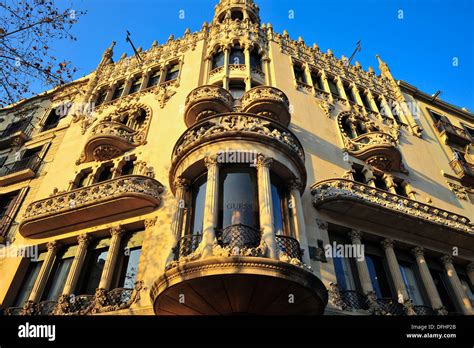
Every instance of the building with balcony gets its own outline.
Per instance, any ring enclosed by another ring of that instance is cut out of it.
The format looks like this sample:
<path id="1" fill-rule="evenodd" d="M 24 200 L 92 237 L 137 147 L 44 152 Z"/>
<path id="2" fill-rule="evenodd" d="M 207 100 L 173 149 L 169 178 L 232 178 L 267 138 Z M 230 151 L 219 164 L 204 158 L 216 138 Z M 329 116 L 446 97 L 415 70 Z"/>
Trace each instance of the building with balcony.
<path id="1" fill-rule="evenodd" d="M 258 5 L 252 0 L 219 0 L 212 20 L 200 29 L 139 51 L 141 59 L 124 55 L 114 61 L 114 43 L 106 49 L 95 71 L 76 82 L 0 110 L 0 117 L 8 121 L 0 139 L 0 175 L 1 241 L 9 251 L 24 247 L 24 254 L 0 258 L 0 308 L 8 315 L 230 315 L 242 314 L 374 315 L 473 315 L 474 293 L 473 156 L 474 114 L 428 95 L 405 82 L 396 80 L 383 60 L 376 55 L 379 73 L 319 49 L 261 22 Z M 35 258 L 25 254 L 33 249 Z"/>

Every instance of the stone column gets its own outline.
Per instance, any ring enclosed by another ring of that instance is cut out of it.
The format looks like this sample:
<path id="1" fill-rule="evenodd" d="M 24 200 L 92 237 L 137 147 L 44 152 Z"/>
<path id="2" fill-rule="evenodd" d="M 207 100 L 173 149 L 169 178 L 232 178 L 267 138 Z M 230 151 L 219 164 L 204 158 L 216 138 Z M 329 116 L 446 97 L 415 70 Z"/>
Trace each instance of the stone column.
<path id="1" fill-rule="evenodd" d="M 260 224 L 260 228 L 262 232 L 262 239 L 268 247 L 269 257 L 275 259 L 279 259 L 278 250 L 276 243 L 274 229 L 273 211 L 271 191 L 270 173 L 270 169 L 273 159 L 264 156 L 259 153 L 256 164 L 258 175 L 258 196 L 259 202 Z"/>
<path id="2" fill-rule="evenodd" d="M 72 294 L 75 290 L 87 253 L 87 249 L 91 239 L 87 234 L 83 234 L 77 237 L 78 243 L 78 248 L 75 255 L 68 274 L 62 294 L 64 295 L 68 295 Z"/>
<path id="3" fill-rule="evenodd" d="M 40 301 L 43 292 L 47 282 L 49 276 L 51 271 L 58 251 L 61 246 L 58 242 L 52 241 L 47 244 L 47 253 L 34 285 L 27 301 L 35 303 Z"/>
<path id="4" fill-rule="evenodd" d="M 174 184 L 176 192 L 175 196 L 176 200 L 176 204 L 171 223 L 171 232 L 173 249 L 177 245 L 179 241 L 182 236 L 182 230 L 184 222 L 184 218 L 186 209 L 186 193 L 189 187 L 189 180 L 182 178 L 177 178 Z M 173 260 L 175 256 L 173 252 L 171 252 L 167 260 L 166 265 Z"/>
<path id="5" fill-rule="evenodd" d="M 334 99 L 330 90 L 326 74 L 325 74 L 324 70 L 321 70 L 321 79 L 324 89 L 328 94 L 329 98 L 329 102 L 332 103 L 334 102 Z"/>
<path id="6" fill-rule="evenodd" d="M 451 255 L 443 255 L 440 259 L 445 269 L 447 277 L 453 290 L 455 297 L 455 299 L 461 308 L 463 313 L 466 315 L 470 315 L 474 314 L 472 306 L 470 300 L 467 295 L 458 276 L 453 264 Z"/>
<path id="7" fill-rule="evenodd" d="M 335 79 L 337 87 L 339 91 L 340 96 L 347 101 L 349 101 L 349 100 L 345 92 L 345 90 L 341 79 L 338 75 Z"/>
<path id="8" fill-rule="evenodd" d="M 153 71 L 152 69 L 147 69 L 143 76 L 142 80 L 142 84 L 141 85 L 140 90 L 146 89 L 147 87 L 148 82 L 151 75 Z"/>
<path id="9" fill-rule="evenodd" d="M 439 311 L 444 311 L 444 307 L 431 274 L 427 265 L 426 261 L 424 257 L 424 252 L 423 248 L 417 247 L 412 249 L 412 253 L 416 259 L 416 263 L 425 289 L 427 293 L 429 300 L 433 309 Z"/>
<path id="10" fill-rule="evenodd" d="M 111 285 L 117 261 L 121 248 L 121 240 L 126 231 L 120 225 L 110 228 L 111 240 L 105 263 L 98 288 L 101 289 L 110 290 Z"/>
<path id="11" fill-rule="evenodd" d="M 205 59 L 204 69 L 203 84 L 206 85 L 209 83 L 209 74 L 212 68 L 212 55 L 208 55 Z"/>
<path id="12" fill-rule="evenodd" d="M 374 291 L 365 257 L 364 256 L 363 260 L 355 259 L 356 265 L 358 272 L 359 279 L 361 286 L 363 294 L 373 293 Z M 361 245 L 361 231 L 353 230 L 349 233 L 349 237 L 354 245 Z"/>
<path id="13" fill-rule="evenodd" d="M 394 241 L 390 239 L 384 239 L 381 243 L 384 250 L 390 273 L 397 295 L 398 302 L 402 304 L 409 300 L 409 296 L 404 282 L 402 276 L 398 262 L 394 250 Z"/>
<path id="14" fill-rule="evenodd" d="M 230 48 L 227 46 L 223 48 L 224 56 L 224 67 L 223 87 L 225 89 L 229 89 L 229 66 Z"/>
<path id="15" fill-rule="evenodd" d="M 302 260 L 306 265 L 310 265 L 311 261 L 309 255 L 309 250 L 307 237 L 306 232 L 306 226 L 305 222 L 302 202 L 300 194 L 300 191 L 302 184 L 299 180 L 294 180 L 289 184 L 290 194 L 290 198 L 292 203 L 292 214 L 294 218 L 295 237 L 299 240 L 300 247 L 303 251 L 303 255 Z"/>
<path id="16" fill-rule="evenodd" d="M 363 103 L 359 93 L 359 89 L 357 87 L 355 83 L 351 83 L 350 85 L 352 89 L 353 94 L 356 100 L 358 105 L 362 107 L 363 107 Z"/>
<path id="17" fill-rule="evenodd" d="M 375 178 L 372 171 L 367 167 L 364 167 L 362 171 L 365 177 L 367 185 L 368 185 L 375 188 L 376 187 L 375 182 Z"/>
<path id="18" fill-rule="evenodd" d="M 471 284 L 474 285 L 474 262 L 470 262 L 472 263 L 469 263 L 466 270 L 467 270 L 467 274 Z"/>
<path id="19" fill-rule="evenodd" d="M 337 279 L 334 264 L 333 257 L 327 257 L 327 263 L 319 263 L 320 269 L 320 277 L 323 282 L 328 289 L 331 283 L 337 283 Z M 323 246 L 330 245 L 330 240 L 328 230 L 328 222 L 320 219 L 316 219 L 317 235 L 323 242 Z"/>
<path id="20" fill-rule="evenodd" d="M 397 194 L 396 187 L 397 185 L 394 180 L 393 176 L 389 174 L 385 174 L 383 177 L 384 180 L 390 193 Z"/>
<path id="21" fill-rule="evenodd" d="M 206 193 L 205 200 L 205 205 L 203 221 L 203 230 L 202 245 L 204 249 L 202 255 L 205 257 L 212 255 L 212 247 L 216 240 L 215 233 L 215 229 L 217 225 L 218 219 L 219 186 L 219 164 L 217 155 L 205 157 L 205 164 L 208 170 L 207 175 Z"/>
<path id="22" fill-rule="evenodd" d="M 271 69 L 270 68 L 270 59 L 266 54 L 262 59 L 263 71 L 265 75 L 265 85 L 270 86 L 271 86 L 271 82 L 270 73 Z"/>
<path id="23" fill-rule="evenodd" d="M 246 91 L 247 91 L 251 89 L 251 75 L 250 56 L 250 52 L 251 46 L 250 48 L 247 44 L 244 49 L 244 54 L 246 69 L 246 79 L 245 77 Z"/>

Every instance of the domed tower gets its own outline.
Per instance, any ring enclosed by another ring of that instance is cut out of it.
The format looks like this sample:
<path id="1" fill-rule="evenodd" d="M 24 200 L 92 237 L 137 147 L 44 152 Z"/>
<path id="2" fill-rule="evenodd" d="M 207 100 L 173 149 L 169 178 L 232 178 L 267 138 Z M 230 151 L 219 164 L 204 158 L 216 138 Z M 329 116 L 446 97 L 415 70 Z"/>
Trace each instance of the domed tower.
<path id="1" fill-rule="evenodd" d="M 233 20 L 237 20 L 237 19 L 242 21 L 248 19 L 253 23 L 260 24 L 259 7 L 255 4 L 253 0 L 220 0 L 220 3 L 216 5 L 215 9 L 215 13 L 213 23 L 222 23 L 225 18 L 229 18 Z"/>

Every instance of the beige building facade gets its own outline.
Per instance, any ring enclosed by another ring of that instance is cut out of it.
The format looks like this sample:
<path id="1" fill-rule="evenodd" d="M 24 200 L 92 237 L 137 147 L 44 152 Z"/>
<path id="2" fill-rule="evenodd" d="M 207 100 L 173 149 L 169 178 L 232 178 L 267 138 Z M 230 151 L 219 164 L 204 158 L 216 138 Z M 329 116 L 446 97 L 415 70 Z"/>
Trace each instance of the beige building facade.
<path id="1" fill-rule="evenodd" d="M 8 315 L 210 315 L 245 314 L 420 315 L 473 314 L 474 292 L 474 159 L 473 154 L 474 114 L 428 95 L 393 77 L 387 64 L 377 55 L 379 74 L 319 49 L 261 22 L 258 6 L 251 0 L 222 0 L 216 5 L 214 18 L 196 31 L 138 51 L 139 56 L 123 56 L 114 61 L 114 43 L 105 51 L 96 70 L 84 78 L 0 110 L 3 130 L 0 139 L 0 198 L 2 217 L 0 236 L 0 308 Z"/>

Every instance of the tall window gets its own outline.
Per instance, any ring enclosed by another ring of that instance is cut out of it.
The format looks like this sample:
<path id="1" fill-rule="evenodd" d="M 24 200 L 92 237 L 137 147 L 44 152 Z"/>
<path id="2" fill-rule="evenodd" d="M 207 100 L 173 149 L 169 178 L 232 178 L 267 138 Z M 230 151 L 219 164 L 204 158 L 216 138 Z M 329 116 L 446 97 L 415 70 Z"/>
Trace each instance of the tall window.
<path id="1" fill-rule="evenodd" d="M 425 302 L 423 298 L 422 293 L 421 287 L 419 282 L 414 268 L 412 264 L 400 263 L 400 269 L 402 277 L 404 283 L 410 299 L 414 305 L 425 305 Z"/>
<path id="2" fill-rule="evenodd" d="M 461 274 L 459 274 L 459 278 L 461 282 L 463 288 L 472 305 L 474 306 L 474 287 L 472 287 L 468 278 Z"/>
<path id="3" fill-rule="evenodd" d="M 321 78 L 317 72 L 313 72 L 312 71 L 311 76 L 313 82 L 313 86 L 317 89 L 323 91 L 324 91 L 324 86 Z"/>
<path id="4" fill-rule="evenodd" d="M 142 83 L 142 78 L 140 77 L 138 78 L 136 78 L 132 84 L 129 90 L 129 94 L 131 94 L 135 93 L 139 91 Z"/>
<path id="5" fill-rule="evenodd" d="M 121 168 L 121 174 L 122 176 L 127 175 L 132 175 L 134 171 L 134 161 L 135 160 L 131 159 L 127 161 L 126 161 L 124 165 Z"/>
<path id="6" fill-rule="evenodd" d="M 277 175 L 272 174 L 271 179 L 271 190 L 272 196 L 273 214 L 275 234 L 278 235 L 289 235 L 291 234 L 287 226 L 286 221 L 288 221 L 287 211 L 286 196 L 286 191 L 284 188 L 285 186 L 281 179 L 276 176 Z"/>
<path id="7" fill-rule="evenodd" d="M 379 189 L 387 191 L 388 189 L 387 185 L 385 181 L 381 175 L 376 175 L 374 179 L 375 185 Z"/>
<path id="8" fill-rule="evenodd" d="M 224 52 L 220 51 L 215 54 L 214 55 L 212 61 L 212 69 L 215 69 L 224 66 L 225 61 L 225 57 Z"/>
<path id="9" fill-rule="evenodd" d="M 95 104 L 97 106 L 98 106 L 104 103 L 106 99 L 107 95 L 107 90 L 104 88 L 102 88 L 98 93 L 97 98 Z"/>
<path id="10" fill-rule="evenodd" d="M 250 62 L 251 68 L 253 68 L 261 71 L 262 69 L 262 60 L 260 55 L 257 50 L 253 50 L 250 54 Z"/>
<path id="11" fill-rule="evenodd" d="M 203 221 L 205 206 L 205 201 L 207 181 L 207 176 L 208 175 L 204 174 L 193 183 L 192 188 L 192 205 L 190 213 L 191 215 L 191 222 L 189 228 L 189 234 L 202 234 L 203 228 Z"/>
<path id="12" fill-rule="evenodd" d="M 441 272 L 430 268 L 430 272 L 432 276 L 437 290 L 443 304 L 446 309 L 450 312 L 457 312 L 456 306 L 452 300 L 452 296 L 450 295 L 450 291 L 445 278 Z"/>
<path id="13" fill-rule="evenodd" d="M 231 50 L 229 57 L 229 64 L 234 65 L 245 65 L 245 58 L 244 53 L 240 45 L 235 45 Z"/>
<path id="14" fill-rule="evenodd" d="M 166 75 L 165 82 L 171 81 L 177 79 L 179 75 L 179 66 L 176 62 L 176 64 L 173 64 L 167 71 Z"/>
<path id="15" fill-rule="evenodd" d="M 303 67 L 299 64 L 294 64 L 293 70 L 294 68 L 294 74 L 297 82 L 303 83 L 305 84 L 307 83 L 305 73 Z"/>
<path id="16" fill-rule="evenodd" d="M 147 84 L 147 88 L 149 88 L 158 85 L 160 80 L 161 74 L 160 70 L 155 70 L 149 78 Z"/>
<path id="17" fill-rule="evenodd" d="M 344 90 L 348 100 L 353 103 L 357 103 L 353 90 L 350 85 L 351 84 L 346 83 L 342 86 L 344 86 Z"/>
<path id="18" fill-rule="evenodd" d="M 229 91 L 235 100 L 241 99 L 245 92 L 246 88 L 245 82 L 240 80 L 231 80 L 229 84 Z"/>
<path id="19" fill-rule="evenodd" d="M 366 109 L 371 110 L 372 110 L 372 106 L 369 99 L 368 95 L 366 93 L 362 93 L 361 96 L 362 102 Z"/>
<path id="20" fill-rule="evenodd" d="M 352 173 L 354 180 L 355 181 L 364 184 L 366 183 L 366 179 L 362 169 L 363 168 L 354 166 L 352 168 Z"/>
<path id="21" fill-rule="evenodd" d="M 328 81 L 329 88 L 332 95 L 336 96 L 340 96 L 340 94 L 336 83 L 333 77 L 328 77 L 327 81 Z"/>
<path id="22" fill-rule="evenodd" d="M 255 169 L 253 168 L 235 166 L 223 168 L 220 177 L 220 226 L 223 228 L 237 224 L 244 224 L 255 228 L 259 228 L 257 177 Z"/>
<path id="23" fill-rule="evenodd" d="M 126 82 L 122 81 L 116 87 L 113 94 L 112 99 L 113 100 L 115 100 L 121 97 L 123 93 L 125 85 L 125 83 Z"/>
<path id="24" fill-rule="evenodd" d="M 337 282 L 339 289 L 343 291 L 352 290 L 356 290 L 356 285 L 353 272 L 352 273 L 352 268 L 351 259 L 346 257 L 333 257 L 333 261 L 335 269 Z"/>
<path id="25" fill-rule="evenodd" d="M 79 177 L 74 188 L 81 188 L 86 186 L 89 182 L 91 177 L 92 171 L 90 170 L 86 171 L 84 171 L 79 174 Z"/>
<path id="26" fill-rule="evenodd" d="M 44 131 L 49 130 L 55 128 L 59 124 L 60 120 L 68 114 L 70 108 L 71 107 L 66 105 L 62 105 L 51 110 L 46 119 L 44 123 L 41 131 Z"/>
<path id="27" fill-rule="evenodd" d="M 141 254 L 144 231 L 142 230 L 129 233 L 122 243 L 123 247 L 123 253 L 121 253 L 117 266 L 116 278 L 115 284 L 117 288 L 133 288 L 135 283 L 138 269 L 139 259 Z"/>
<path id="28" fill-rule="evenodd" d="M 110 238 L 106 238 L 98 241 L 90 247 L 87 256 L 85 264 L 81 272 L 78 288 L 77 294 L 94 294 L 100 282 L 100 280 L 107 256 L 110 240 Z"/>
<path id="29" fill-rule="evenodd" d="M 383 259 L 381 257 L 374 255 L 366 255 L 366 260 L 372 285 L 377 296 L 379 298 L 391 297 L 392 295 L 389 285 L 387 277 L 383 263 Z"/>
<path id="30" fill-rule="evenodd" d="M 69 272 L 72 262 L 74 258 L 74 254 L 78 247 L 74 246 L 74 247 L 69 248 L 66 252 L 61 255 L 57 255 L 55 262 L 51 271 L 45 288 L 42 295 L 42 301 L 56 301 L 61 295 Z"/>
<path id="31" fill-rule="evenodd" d="M 14 304 L 15 307 L 22 307 L 28 299 L 39 273 L 42 266 L 45 254 L 40 254 L 37 261 L 30 261 L 25 277 L 15 299 Z"/>
<path id="32" fill-rule="evenodd" d="M 108 180 L 112 179 L 112 164 L 106 164 L 108 165 L 104 165 L 98 170 L 100 170 L 96 180 L 97 184 L 98 183 Z"/>

